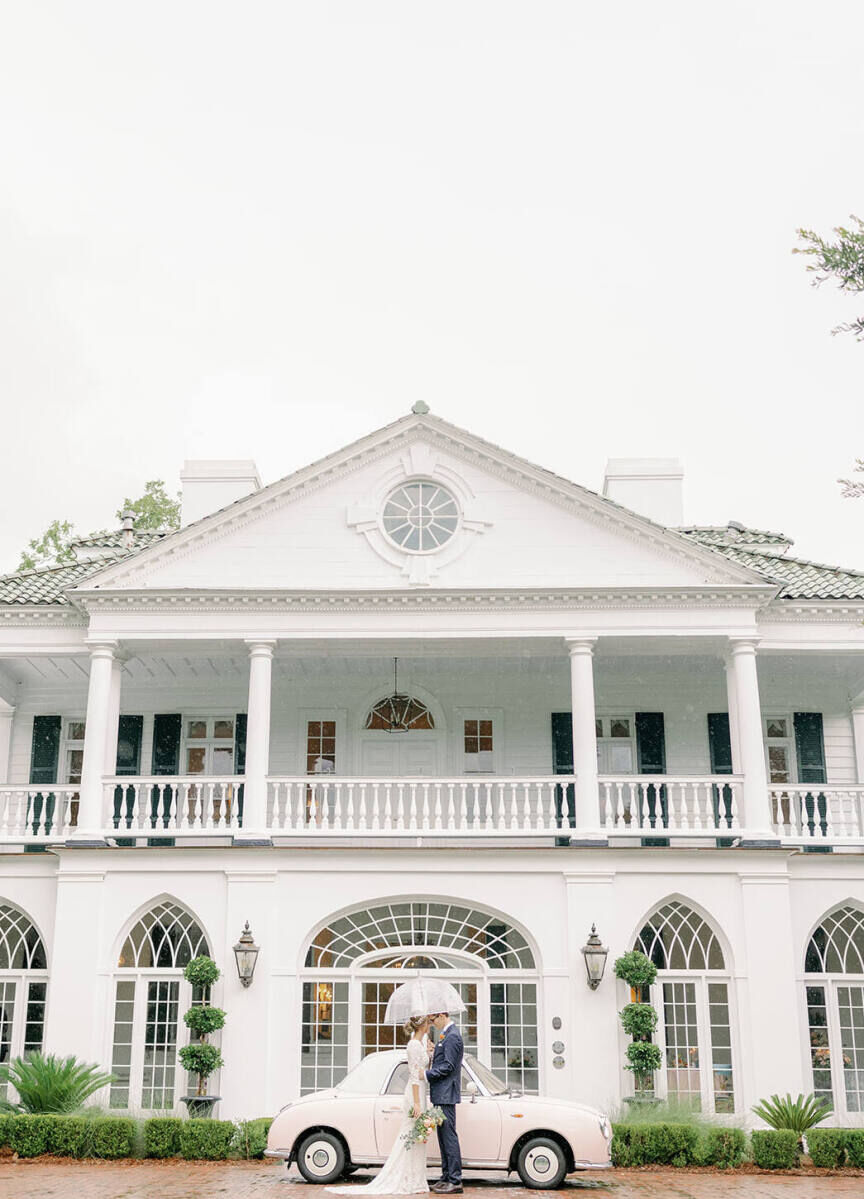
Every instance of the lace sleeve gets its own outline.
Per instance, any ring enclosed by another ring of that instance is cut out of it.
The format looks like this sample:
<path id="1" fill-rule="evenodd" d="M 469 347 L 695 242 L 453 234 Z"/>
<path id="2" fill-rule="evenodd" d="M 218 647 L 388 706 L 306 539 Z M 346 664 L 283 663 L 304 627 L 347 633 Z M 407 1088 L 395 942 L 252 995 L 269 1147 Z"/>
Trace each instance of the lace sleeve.
<path id="1" fill-rule="evenodd" d="M 423 1083 L 425 1079 L 425 1071 L 427 1056 L 420 1043 L 413 1039 L 408 1044 L 407 1051 L 409 1074 L 409 1083 Z"/>

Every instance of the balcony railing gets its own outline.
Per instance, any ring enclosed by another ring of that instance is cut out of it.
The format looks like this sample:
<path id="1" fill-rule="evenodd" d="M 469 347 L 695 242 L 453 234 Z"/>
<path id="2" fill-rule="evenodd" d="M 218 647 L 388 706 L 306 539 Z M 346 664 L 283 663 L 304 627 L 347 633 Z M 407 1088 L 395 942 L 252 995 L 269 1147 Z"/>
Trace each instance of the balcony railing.
<path id="1" fill-rule="evenodd" d="M 850 843 L 864 843 L 864 786 L 792 785 L 771 785 L 769 792 L 772 826 L 781 838 L 811 846 Z"/>
<path id="2" fill-rule="evenodd" d="M 601 824 L 609 835 L 633 834 L 645 837 L 666 837 L 672 834 L 687 836 L 732 837 L 740 835 L 739 802 L 743 779 L 736 775 L 674 777 L 653 775 L 604 775 L 599 778 Z"/>
<path id="3" fill-rule="evenodd" d="M 302 775 L 267 779 L 266 829 L 278 841 L 347 839 L 384 841 L 401 838 L 517 841 L 549 844 L 573 837 L 605 837 L 614 841 L 714 841 L 729 844 L 749 834 L 742 822 L 742 777 L 737 775 L 698 776 L 604 775 L 599 778 L 599 823 L 594 827 L 576 826 L 575 776 L 458 776 L 447 778 L 373 778 Z M 209 838 L 229 839 L 244 828 L 244 777 L 152 776 L 105 778 L 99 836 L 125 844 Z M 770 785 L 764 821 L 784 844 L 826 848 L 864 845 L 864 786 Z M 0 845 L 60 844 L 79 833 L 79 786 L 44 785 L 0 785 Z"/>

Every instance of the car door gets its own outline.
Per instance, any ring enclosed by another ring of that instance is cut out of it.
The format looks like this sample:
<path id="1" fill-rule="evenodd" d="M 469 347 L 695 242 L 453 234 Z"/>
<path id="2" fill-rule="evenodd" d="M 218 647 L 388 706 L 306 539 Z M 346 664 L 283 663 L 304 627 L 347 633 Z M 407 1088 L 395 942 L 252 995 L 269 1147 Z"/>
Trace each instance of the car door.
<path id="1" fill-rule="evenodd" d="M 374 1129 L 378 1157 L 386 1158 L 393 1146 L 403 1118 L 402 1102 L 408 1077 L 408 1065 L 406 1061 L 397 1065 L 390 1078 L 384 1093 L 378 1096 L 374 1102 Z"/>
<path id="2" fill-rule="evenodd" d="M 468 1090 L 470 1083 L 477 1085 L 468 1071 L 462 1067 L 461 1102 L 456 1109 L 456 1130 L 459 1137 L 462 1155 L 465 1161 L 481 1163 L 494 1163 L 500 1161 L 501 1125 L 501 1100 L 478 1092 L 472 1096 Z"/>

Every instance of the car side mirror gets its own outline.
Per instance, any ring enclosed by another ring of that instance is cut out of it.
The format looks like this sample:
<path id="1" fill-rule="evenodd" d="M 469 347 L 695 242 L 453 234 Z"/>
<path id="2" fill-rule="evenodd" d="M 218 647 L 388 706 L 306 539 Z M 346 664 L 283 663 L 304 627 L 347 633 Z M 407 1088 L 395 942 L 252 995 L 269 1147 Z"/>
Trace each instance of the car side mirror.
<path id="1" fill-rule="evenodd" d="M 476 1103 L 479 1090 L 477 1084 L 472 1081 L 467 1084 L 466 1088 L 466 1092 L 470 1097 L 470 1103 Z"/>

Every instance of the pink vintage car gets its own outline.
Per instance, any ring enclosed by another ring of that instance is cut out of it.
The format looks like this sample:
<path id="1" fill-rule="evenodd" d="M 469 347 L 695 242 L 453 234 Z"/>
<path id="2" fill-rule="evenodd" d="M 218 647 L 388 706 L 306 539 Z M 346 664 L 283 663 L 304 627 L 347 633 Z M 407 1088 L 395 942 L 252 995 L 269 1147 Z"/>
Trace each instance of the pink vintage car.
<path id="1" fill-rule="evenodd" d="M 556 1188 L 567 1174 L 579 1170 L 605 1168 L 610 1165 L 611 1124 L 606 1114 L 572 1101 L 517 1095 L 474 1057 L 465 1056 L 462 1077 L 463 1100 L 457 1112 L 457 1124 L 465 1167 L 517 1172 L 525 1186 L 542 1189 Z M 401 1118 L 400 1101 L 406 1087 L 407 1063 L 403 1049 L 370 1054 L 333 1089 L 309 1094 L 281 1109 L 269 1129 L 267 1155 L 297 1162 L 301 1174 L 310 1183 L 329 1184 L 361 1167 L 382 1165 L 391 1149 Z M 431 1169 L 439 1162 L 436 1137 L 430 1138 L 428 1160 Z"/>

